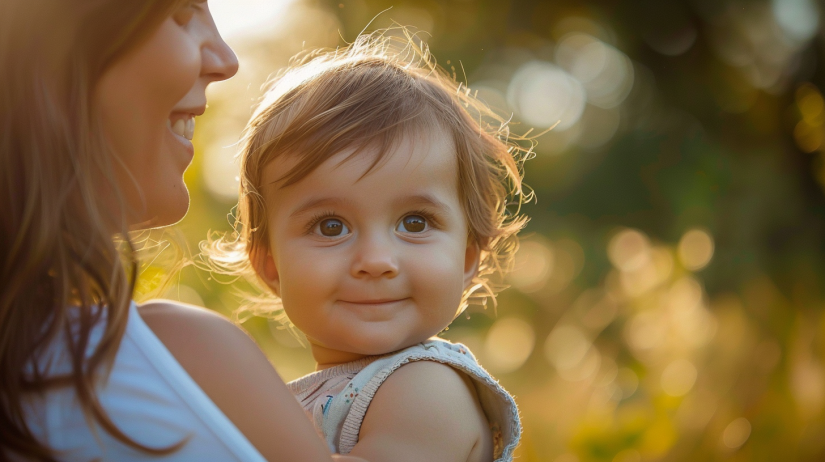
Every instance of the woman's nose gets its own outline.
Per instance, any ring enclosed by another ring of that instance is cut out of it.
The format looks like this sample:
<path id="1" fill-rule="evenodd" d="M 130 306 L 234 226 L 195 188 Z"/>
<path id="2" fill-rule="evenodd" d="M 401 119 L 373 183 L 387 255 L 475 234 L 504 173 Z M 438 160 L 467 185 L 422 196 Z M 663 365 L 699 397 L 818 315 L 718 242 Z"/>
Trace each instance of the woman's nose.
<path id="1" fill-rule="evenodd" d="M 218 81 L 225 80 L 233 76 L 237 73 L 239 66 L 238 58 L 234 52 L 223 39 L 213 22 L 211 22 L 211 35 L 202 48 L 202 66 L 201 75 L 208 78 L 212 81 Z"/>
<path id="2" fill-rule="evenodd" d="M 357 246 L 356 253 L 351 269 L 352 276 L 358 278 L 392 278 L 398 275 L 399 268 L 398 261 L 391 243 L 379 238 L 365 239 L 364 242 Z"/>

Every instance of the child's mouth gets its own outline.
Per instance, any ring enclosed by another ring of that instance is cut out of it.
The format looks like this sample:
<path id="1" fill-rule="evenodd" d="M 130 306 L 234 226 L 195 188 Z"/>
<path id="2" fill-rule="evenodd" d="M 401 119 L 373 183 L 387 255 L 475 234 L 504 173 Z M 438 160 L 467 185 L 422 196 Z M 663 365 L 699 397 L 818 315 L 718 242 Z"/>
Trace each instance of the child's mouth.
<path id="1" fill-rule="evenodd" d="M 364 305 L 376 305 L 374 306 L 382 305 L 386 305 L 402 301 L 407 299 L 405 298 L 401 299 L 379 299 L 357 300 L 341 300 L 342 302 L 351 304 Z"/>
<path id="2" fill-rule="evenodd" d="M 407 305 L 408 298 L 400 299 L 369 299 L 347 300 L 339 300 L 338 305 L 343 309 L 354 314 L 359 319 L 370 322 L 381 322 L 390 320 L 394 318 L 398 312 L 403 311 Z"/>

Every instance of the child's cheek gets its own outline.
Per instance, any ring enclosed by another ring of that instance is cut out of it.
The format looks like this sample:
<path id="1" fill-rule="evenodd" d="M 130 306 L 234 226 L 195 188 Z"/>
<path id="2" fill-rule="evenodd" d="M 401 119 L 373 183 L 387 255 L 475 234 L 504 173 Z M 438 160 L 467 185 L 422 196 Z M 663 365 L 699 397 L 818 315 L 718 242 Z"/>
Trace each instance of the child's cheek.
<path id="1" fill-rule="evenodd" d="M 448 307 L 457 307 L 460 302 L 463 290 L 463 253 L 451 247 L 440 246 L 417 250 L 413 255 L 414 260 L 408 269 L 408 275 L 418 298 L 422 301 L 426 299 L 431 306 L 437 306 L 441 309 L 453 309 Z"/>
<path id="2" fill-rule="evenodd" d="M 284 297 L 296 296 L 302 298 L 317 296 L 326 291 L 327 286 L 331 283 L 330 274 L 336 262 L 310 255 L 300 254 L 291 255 L 288 251 L 283 259 L 281 278 L 281 289 Z"/>

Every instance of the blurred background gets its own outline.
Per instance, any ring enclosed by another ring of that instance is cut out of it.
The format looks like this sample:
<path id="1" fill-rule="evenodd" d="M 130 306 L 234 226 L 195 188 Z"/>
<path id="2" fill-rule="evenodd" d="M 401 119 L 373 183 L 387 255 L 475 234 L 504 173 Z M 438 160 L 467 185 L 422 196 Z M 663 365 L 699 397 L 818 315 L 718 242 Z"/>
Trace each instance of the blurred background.
<path id="1" fill-rule="evenodd" d="M 188 217 L 175 228 L 188 244 L 191 257 L 208 232 L 230 230 L 229 214 L 237 199 L 236 144 L 263 82 L 302 49 L 337 46 L 352 41 L 362 29 L 372 30 L 395 22 L 420 29 L 440 64 L 495 109 L 514 118 L 513 132 L 540 132 L 561 120 L 553 130 L 537 138 L 536 157 L 526 164 L 526 180 L 539 198 L 523 209 L 531 217 L 510 283 L 496 307 L 473 307 L 441 336 L 467 344 L 520 403 L 525 430 L 518 461 L 580 462 L 825 460 L 825 293 L 820 289 L 825 275 L 825 117 L 825 32 L 821 19 L 823 4 L 809 0 L 640 0 L 631 2 L 614 0 L 210 0 L 219 29 L 239 55 L 241 70 L 233 80 L 210 87 L 210 110 L 197 121 L 195 161 L 186 174 L 193 201 Z M 310 351 L 278 321 L 254 317 L 243 322 L 287 381 L 314 370 Z M 164 296 L 201 305 L 231 316 L 241 302 L 241 290 L 191 266 L 176 273 Z M 157 261 L 146 265 L 139 289 L 148 295 L 171 270 Z"/>

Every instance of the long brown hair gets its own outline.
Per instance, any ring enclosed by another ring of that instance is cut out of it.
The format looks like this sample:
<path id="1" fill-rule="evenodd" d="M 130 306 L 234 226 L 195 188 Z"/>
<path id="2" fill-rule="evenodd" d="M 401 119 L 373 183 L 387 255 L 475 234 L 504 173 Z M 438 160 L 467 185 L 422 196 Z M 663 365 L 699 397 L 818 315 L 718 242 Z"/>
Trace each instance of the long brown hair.
<path id="1" fill-rule="evenodd" d="M 145 448 L 120 431 L 106 414 L 95 393 L 95 379 L 113 359 L 124 332 L 136 276 L 136 256 L 129 238 L 123 201 L 113 175 L 112 154 L 106 147 L 92 103 L 93 88 L 108 66 L 151 34 L 184 0 L 85 0 L 63 1 L 37 0 L 3 0 L 0 4 L 0 208 L 0 429 L 0 462 L 16 452 L 38 460 L 54 460 L 52 451 L 36 440 L 27 425 L 22 402 L 26 395 L 57 386 L 73 387 L 84 410 L 109 433 L 127 445 L 156 454 L 171 450 Z M 64 347 L 72 359 L 72 373 L 57 378 L 38 368 L 45 347 L 61 335 L 66 341 Z M 101 321 L 102 338 L 92 352 L 87 354 L 92 326 Z M 68 306 L 78 307 L 69 323 Z M 121 206 L 112 214 L 112 202 Z"/>

